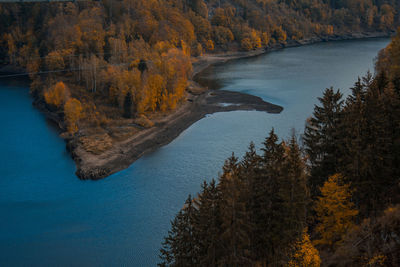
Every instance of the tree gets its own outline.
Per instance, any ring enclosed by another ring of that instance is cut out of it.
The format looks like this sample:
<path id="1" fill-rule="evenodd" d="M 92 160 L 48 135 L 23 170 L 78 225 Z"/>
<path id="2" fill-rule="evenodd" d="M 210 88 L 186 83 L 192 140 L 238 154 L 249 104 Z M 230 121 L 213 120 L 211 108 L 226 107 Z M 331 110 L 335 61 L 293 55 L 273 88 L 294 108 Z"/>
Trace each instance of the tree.
<path id="1" fill-rule="evenodd" d="M 278 251 L 282 240 L 280 230 L 281 232 L 280 224 L 281 216 L 284 212 L 282 205 L 283 201 L 279 192 L 281 184 L 282 170 L 284 159 L 284 149 L 282 143 L 278 143 L 278 138 L 272 129 L 265 141 L 262 149 L 263 153 L 262 157 L 256 156 L 250 157 L 255 159 L 254 170 L 251 179 L 251 187 L 252 204 L 250 210 L 250 214 L 252 230 L 252 247 L 253 257 L 261 264 L 276 262 Z"/>
<path id="2" fill-rule="evenodd" d="M 221 256 L 222 245 L 221 244 L 221 226 L 220 203 L 220 198 L 221 196 L 214 179 L 208 184 L 204 181 L 201 192 L 195 200 L 195 205 L 198 211 L 196 218 L 195 231 L 196 239 L 198 242 L 198 257 L 200 266 L 217 266 Z"/>
<path id="3" fill-rule="evenodd" d="M 278 222 L 277 228 L 279 239 L 278 247 L 281 254 L 280 257 L 282 261 L 290 252 L 288 249 L 289 244 L 291 244 L 301 236 L 302 232 L 306 225 L 307 211 L 307 207 L 309 204 L 309 196 L 307 184 L 307 177 L 305 171 L 305 163 L 301 156 L 301 152 L 294 135 L 293 135 L 286 146 L 284 143 L 285 155 L 281 175 L 278 179 L 280 180 L 277 194 L 281 207 L 278 208 L 278 214 L 276 219 L 281 220 Z"/>
<path id="4" fill-rule="evenodd" d="M 329 262 L 331 266 L 397 266 L 400 260 L 400 243 L 398 239 L 399 226 L 400 222 L 400 205 L 387 208 L 380 217 L 365 219 L 359 226 L 352 229 L 346 236 L 343 242 L 331 257 L 330 256 Z"/>
<path id="5" fill-rule="evenodd" d="M 207 51 L 213 51 L 214 49 L 214 42 L 211 40 L 207 40 L 206 47 Z"/>
<path id="6" fill-rule="evenodd" d="M 353 227 L 353 219 L 358 213 L 354 205 L 351 201 L 351 195 L 350 185 L 343 182 L 343 177 L 339 174 L 334 174 L 326 181 L 321 189 L 321 195 L 317 200 L 315 209 L 317 216 L 319 222 L 316 227 L 316 231 L 320 237 L 315 243 L 322 246 L 326 246 L 331 249 L 341 242 L 347 231 Z"/>
<path id="7" fill-rule="evenodd" d="M 68 88 L 62 81 L 55 84 L 55 85 L 51 87 L 44 93 L 44 97 L 47 104 L 52 105 L 58 108 L 62 107 L 68 99 L 70 94 Z"/>
<path id="8" fill-rule="evenodd" d="M 241 49 L 245 51 L 249 51 L 253 49 L 253 47 L 250 39 L 249 38 L 245 38 L 241 40 Z"/>
<path id="9" fill-rule="evenodd" d="M 342 95 L 339 90 L 335 92 L 332 87 L 325 90 L 322 98 L 318 98 L 322 106 L 315 106 L 313 116 L 307 122 L 303 139 L 305 147 L 305 150 L 308 156 L 308 160 L 311 166 L 311 173 L 310 182 L 312 195 L 316 195 L 318 192 L 318 187 L 322 185 L 329 175 L 333 174 L 337 171 L 338 163 L 341 154 L 339 141 L 341 135 L 340 128 L 343 104 Z"/>
<path id="10" fill-rule="evenodd" d="M 289 267 L 318 267 L 321 265 L 321 261 L 318 250 L 312 245 L 311 241 L 306 229 L 305 229 L 300 240 L 295 243 L 294 248 L 294 252 L 288 264 Z"/>
<path id="11" fill-rule="evenodd" d="M 221 239 L 223 246 L 223 253 L 219 265 L 237 266 L 249 264 L 249 251 L 250 239 L 248 235 L 248 214 L 246 210 L 246 206 L 241 194 L 242 182 L 239 176 L 239 168 L 237 163 L 237 159 L 233 154 L 225 163 L 223 169 L 223 173 L 220 178 L 220 182 L 218 186 L 221 193 L 221 209 L 220 211 L 222 220 L 221 224 L 222 230 Z"/>
<path id="12" fill-rule="evenodd" d="M 78 130 L 77 123 L 82 117 L 83 115 L 82 111 L 83 111 L 82 105 L 81 105 L 80 101 L 74 98 L 70 98 L 66 103 L 64 107 L 64 112 L 67 124 L 67 128 L 69 133 L 73 134 Z"/>
<path id="13" fill-rule="evenodd" d="M 158 266 L 197 266 L 198 262 L 198 254 L 194 231 L 196 214 L 197 212 L 193 205 L 193 201 L 190 195 L 189 195 L 182 210 L 179 212 L 171 223 L 171 229 L 168 233 L 168 236 L 164 240 L 162 249 L 160 251 L 160 257 L 162 261 Z"/>
<path id="14" fill-rule="evenodd" d="M 132 95 L 130 91 L 128 91 L 126 95 L 125 95 L 123 108 L 124 110 L 123 116 L 126 118 L 131 118 L 133 113 L 132 110 Z"/>
<path id="15" fill-rule="evenodd" d="M 147 65 L 145 60 L 141 59 L 138 65 L 138 67 L 139 71 L 143 74 L 144 71 L 147 70 Z"/>

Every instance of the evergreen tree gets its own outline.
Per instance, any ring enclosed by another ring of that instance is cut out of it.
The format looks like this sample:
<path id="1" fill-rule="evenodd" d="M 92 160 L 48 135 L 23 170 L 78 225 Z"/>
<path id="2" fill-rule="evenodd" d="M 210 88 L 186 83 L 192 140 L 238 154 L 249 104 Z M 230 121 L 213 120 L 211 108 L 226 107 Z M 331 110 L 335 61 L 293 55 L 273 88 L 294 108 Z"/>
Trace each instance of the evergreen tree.
<path id="1" fill-rule="evenodd" d="M 355 177 L 360 177 L 362 168 L 365 161 L 365 155 L 364 151 L 365 147 L 364 133 L 367 126 L 367 122 L 364 116 L 365 108 L 366 91 L 367 87 L 359 78 L 352 89 L 352 94 L 348 96 L 345 107 L 343 111 L 343 117 L 342 124 L 345 134 L 342 136 L 343 140 L 341 143 L 342 146 L 340 150 L 342 153 L 340 160 L 341 170 L 350 181 Z M 362 79 L 366 82 L 367 77 Z"/>
<path id="2" fill-rule="evenodd" d="M 315 106 L 313 116 L 307 122 L 303 139 L 306 151 L 311 168 L 311 176 L 310 183 L 312 196 L 318 194 L 318 189 L 329 176 L 335 173 L 338 165 L 338 161 L 340 157 L 340 142 L 341 130 L 340 126 L 342 114 L 342 109 L 343 105 L 342 94 L 338 91 L 335 92 L 332 87 L 326 89 L 322 98 L 318 98 L 322 106 Z"/>
<path id="3" fill-rule="evenodd" d="M 220 194 L 216 185 L 215 180 L 212 180 L 209 185 L 205 182 L 203 183 L 201 192 L 195 202 L 198 210 L 195 227 L 196 240 L 198 241 L 199 252 L 198 259 L 200 266 L 217 266 L 221 253 L 221 234 L 220 199 Z"/>
<path id="4" fill-rule="evenodd" d="M 131 118 L 132 116 L 132 96 L 131 92 L 127 91 L 129 92 L 125 95 L 124 102 L 124 106 L 123 104 L 124 110 L 124 114 L 122 115 L 126 118 Z"/>
<path id="5" fill-rule="evenodd" d="M 393 128 L 392 119 L 390 115 L 392 113 L 388 108 L 388 103 L 385 103 L 385 88 L 380 87 L 388 83 L 384 81 L 384 74 L 374 80 L 367 93 L 362 116 L 365 121 L 366 126 L 362 133 L 363 133 L 362 143 L 364 147 L 362 154 L 363 154 L 360 171 L 359 175 L 352 177 L 351 181 L 356 189 L 355 195 L 360 211 L 363 216 L 368 216 L 371 212 L 375 213 L 384 207 L 383 202 L 387 198 L 383 195 L 388 188 L 392 185 L 393 173 L 392 171 L 397 168 L 393 164 L 392 152 L 393 144 Z"/>
<path id="6" fill-rule="evenodd" d="M 261 174 L 261 158 L 256 152 L 255 146 L 253 142 L 251 142 L 248 150 L 239 165 L 240 177 L 242 186 L 241 190 L 242 200 L 246 206 L 246 210 L 248 213 L 248 223 L 247 234 L 250 239 L 250 244 L 251 258 L 254 259 L 258 258 L 257 251 L 257 247 L 259 235 L 259 231 L 257 231 L 257 218 L 259 215 L 256 211 L 259 206 L 259 200 L 256 196 L 255 192 L 259 192 L 260 187 L 262 186 L 259 182 L 259 178 Z"/>
<path id="7" fill-rule="evenodd" d="M 301 236 L 302 232 L 306 225 L 307 209 L 309 202 L 308 196 L 307 179 L 304 160 L 302 159 L 300 150 L 297 143 L 295 136 L 292 136 L 288 145 L 285 145 L 285 160 L 283 166 L 283 170 L 278 191 L 278 193 L 282 203 L 280 208 L 281 212 L 277 216 L 280 220 L 276 226 L 280 234 L 280 242 L 278 247 L 282 257 L 286 257 L 290 252 L 288 249 L 290 244 L 291 244 Z"/>
<path id="8" fill-rule="evenodd" d="M 242 184 L 243 184 L 239 176 L 239 168 L 237 159 L 233 154 L 225 163 L 218 187 L 221 193 L 221 201 L 220 212 L 222 220 L 222 232 L 221 239 L 223 247 L 223 253 L 219 264 L 227 266 L 239 266 L 248 265 L 250 261 L 249 256 L 249 251 L 250 239 L 248 235 L 248 214 L 246 210 L 246 205 L 242 198 L 241 192 Z"/>
<path id="9" fill-rule="evenodd" d="M 160 257 L 162 261 L 158 266 L 198 266 L 198 250 L 197 241 L 195 238 L 195 230 L 194 232 L 195 220 L 197 211 L 193 205 L 193 201 L 190 194 L 182 210 L 177 215 L 171 223 L 171 229 L 168 234 L 163 243 L 160 252 Z"/>
<path id="10" fill-rule="evenodd" d="M 254 205 L 251 211 L 254 223 L 254 236 L 253 245 L 255 254 L 261 264 L 266 264 L 276 259 L 276 254 L 277 248 L 281 241 L 280 223 L 281 219 L 280 216 L 284 214 L 283 201 L 279 194 L 284 158 L 284 149 L 282 143 L 278 143 L 278 138 L 272 129 L 268 136 L 264 142 L 262 162 L 260 174 L 255 176 L 252 193 L 254 200 Z"/>

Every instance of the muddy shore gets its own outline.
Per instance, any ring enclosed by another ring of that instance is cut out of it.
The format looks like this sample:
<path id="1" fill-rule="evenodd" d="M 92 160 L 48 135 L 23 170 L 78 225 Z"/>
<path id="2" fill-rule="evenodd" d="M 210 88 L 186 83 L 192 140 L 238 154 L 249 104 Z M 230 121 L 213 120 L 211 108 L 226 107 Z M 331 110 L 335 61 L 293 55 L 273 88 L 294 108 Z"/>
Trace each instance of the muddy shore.
<path id="1" fill-rule="evenodd" d="M 145 154 L 156 150 L 172 141 L 191 125 L 204 117 L 208 114 L 239 110 L 251 110 L 262 111 L 270 113 L 280 113 L 284 108 L 264 101 L 261 98 L 246 94 L 221 90 L 209 90 L 197 84 L 193 80 L 197 74 L 211 65 L 218 64 L 237 59 L 257 56 L 272 51 L 288 47 L 292 47 L 306 45 L 321 42 L 391 36 L 394 33 L 390 33 L 372 32 L 374 33 L 353 33 L 339 36 L 319 37 L 312 38 L 299 41 L 289 41 L 285 44 L 278 44 L 272 45 L 264 49 L 255 50 L 247 52 L 230 52 L 203 56 L 193 61 L 193 72 L 192 79 L 189 83 L 186 99 L 177 109 L 169 114 L 154 121 L 154 126 L 150 128 L 141 130 L 133 136 L 123 141 L 116 143 L 108 150 L 98 155 L 93 154 L 84 150 L 77 138 L 71 138 L 67 139 L 67 147 L 73 158 L 76 163 L 77 169 L 76 174 L 81 179 L 101 179 L 128 167 L 135 161 Z M 63 123 L 59 117 L 46 110 L 39 102 L 35 104 L 51 119 L 56 122 L 62 127 Z"/>
<path id="2" fill-rule="evenodd" d="M 239 93 L 220 90 L 214 91 L 212 90 L 198 95 L 188 94 L 188 101 L 180 106 L 179 108 L 159 121 L 157 121 L 153 127 L 141 131 L 134 136 L 122 142 L 114 144 L 111 149 L 99 155 L 94 155 L 85 151 L 78 143 L 74 144 L 74 140 L 69 141 L 69 148 L 77 164 L 77 174 L 80 179 L 99 179 L 126 168 L 143 155 L 169 143 L 188 127 L 208 114 L 238 110 L 252 110 L 263 111 L 271 113 L 278 113 L 282 111 L 282 107 L 268 103 L 258 97 Z"/>

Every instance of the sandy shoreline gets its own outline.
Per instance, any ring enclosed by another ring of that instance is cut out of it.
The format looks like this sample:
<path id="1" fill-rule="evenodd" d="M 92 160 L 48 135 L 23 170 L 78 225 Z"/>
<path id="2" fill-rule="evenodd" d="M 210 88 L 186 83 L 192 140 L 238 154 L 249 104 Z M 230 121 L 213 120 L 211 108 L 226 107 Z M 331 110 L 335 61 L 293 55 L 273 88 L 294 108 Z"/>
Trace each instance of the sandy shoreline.
<path id="1" fill-rule="evenodd" d="M 155 122 L 155 126 L 143 130 L 127 140 L 114 144 L 112 148 L 99 155 L 95 155 L 84 150 L 80 144 L 76 139 L 71 139 L 68 143 L 68 147 L 77 165 L 77 176 L 82 179 L 99 179 L 126 168 L 143 155 L 159 148 L 171 142 L 190 126 L 207 115 L 218 112 L 223 112 L 239 110 L 254 110 L 272 113 L 280 113 L 284 108 L 264 101 L 261 98 L 246 94 L 221 90 L 209 90 L 199 94 L 194 94 L 188 93 L 187 98 L 188 100 L 173 112 Z M 229 103 L 228 105 L 220 103 Z"/>
<path id="2" fill-rule="evenodd" d="M 76 137 L 67 140 L 67 147 L 73 158 L 76 163 L 77 169 L 76 174 L 81 179 L 100 179 L 122 170 L 128 167 L 135 161 L 145 154 L 153 151 L 171 142 L 190 126 L 207 115 L 218 112 L 223 112 L 239 110 L 251 110 L 262 111 L 272 113 L 280 113 L 284 108 L 264 101 L 261 98 L 246 94 L 221 90 L 209 90 L 199 85 L 193 81 L 200 72 L 212 65 L 219 64 L 232 60 L 257 56 L 266 53 L 288 47 L 292 47 L 306 45 L 321 42 L 379 37 L 388 37 L 393 33 L 378 33 L 354 33 L 340 36 L 318 37 L 297 41 L 288 41 L 285 45 L 277 44 L 268 47 L 264 49 L 260 49 L 247 52 L 228 52 L 220 54 L 205 55 L 193 61 L 193 66 L 192 79 L 189 83 L 186 100 L 174 111 L 154 121 L 155 125 L 150 128 L 142 130 L 126 140 L 113 144 L 112 148 L 99 155 L 95 155 L 84 150 L 82 146 Z M 38 107 L 51 119 L 55 121 L 62 127 L 62 122 L 53 114 L 45 110 L 39 103 Z M 220 103 L 230 103 L 231 105 L 222 104 Z"/>

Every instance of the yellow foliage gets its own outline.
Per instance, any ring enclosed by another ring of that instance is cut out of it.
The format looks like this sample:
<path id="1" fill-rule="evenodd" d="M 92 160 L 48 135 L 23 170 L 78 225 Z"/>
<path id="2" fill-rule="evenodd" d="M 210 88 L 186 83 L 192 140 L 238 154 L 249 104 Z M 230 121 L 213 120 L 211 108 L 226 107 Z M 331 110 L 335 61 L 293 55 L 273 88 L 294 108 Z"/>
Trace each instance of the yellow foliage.
<path id="1" fill-rule="evenodd" d="M 44 97 L 47 104 L 56 106 L 58 108 L 62 106 L 66 102 L 69 97 L 69 91 L 65 84 L 63 82 L 59 82 L 54 86 L 52 87 L 44 93 Z"/>
<path id="2" fill-rule="evenodd" d="M 276 27 L 274 30 L 274 37 L 276 41 L 281 42 L 285 42 L 287 38 L 287 34 L 286 33 L 282 28 L 281 25 L 280 27 Z"/>
<path id="3" fill-rule="evenodd" d="M 64 112 L 67 124 L 67 128 L 69 133 L 74 133 L 78 130 L 77 123 L 82 117 L 83 115 L 82 111 L 83 111 L 82 105 L 81 105 L 80 101 L 74 98 L 70 98 L 66 103 L 64 107 Z"/>
<path id="4" fill-rule="evenodd" d="M 183 51 L 184 55 L 189 56 L 191 55 L 191 50 L 189 46 L 182 40 L 181 39 L 181 43 L 182 53 Z"/>
<path id="5" fill-rule="evenodd" d="M 371 258 L 368 262 L 368 266 L 388 266 L 385 264 L 386 258 L 387 260 L 386 256 L 382 255 L 375 255 L 375 256 Z"/>
<path id="6" fill-rule="evenodd" d="M 162 93 L 161 100 L 160 111 L 165 112 L 168 108 L 168 96 L 165 92 L 163 95 Z"/>
<path id="7" fill-rule="evenodd" d="M 355 208 L 353 203 L 350 201 L 351 197 L 350 185 L 343 183 L 343 177 L 339 174 L 333 175 L 326 181 L 321 189 L 321 197 L 318 198 L 315 209 L 319 222 L 316 228 L 316 232 L 320 235 L 321 239 L 316 241 L 315 244 L 333 246 L 342 240 L 343 237 L 346 233 L 353 225 L 352 218 L 358 214 L 358 212 Z"/>
<path id="8" fill-rule="evenodd" d="M 154 48 L 159 54 L 166 53 L 169 49 L 173 48 L 173 44 L 172 46 L 168 41 L 161 41 L 157 42 L 154 46 Z"/>
<path id="9" fill-rule="evenodd" d="M 206 49 L 209 51 L 213 51 L 214 49 L 214 42 L 212 40 L 208 40 L 206 44 Z"/>
<path id="10" fill-rule="evenodd" d="M 334 29 L 332 25 L 327 25 L 326 28 L 325 33 L 328 35 L 333 35 L 334 33 Z"/>
<path id="11" fill-rule="evenodd" d="M 157 107 L 158 105 L 159 107 L 161 103 L 161 97 L 160 97 L 165 87 L 165 82 L 162 76 L 158 74 L 150 74 L 147 80 L 147 84 L 148 94 L 149 98 L 147 106 L 150 111 L 155 111 Z"/>
<path id="12" fill-rule="evenodd" d="M 310 240 L 310 238 L 306 230 L 304 230 L 302 235 L 302 239 L 295 244 L 295 250 L 291 260 L 289 261 L 288 266 L 291 267 L 318 267 L 321 265 L 321 261 L 318 250 L 313 246 Z"/>
<path id="13" fill-rule="evenodd" d="M 250 38 L 253 49 L 256 48 L 261 48 L 262 44 L 261 39 L 258 34 L 257 31 L 253 30 L 252 30 L 250 34 Z"/>

